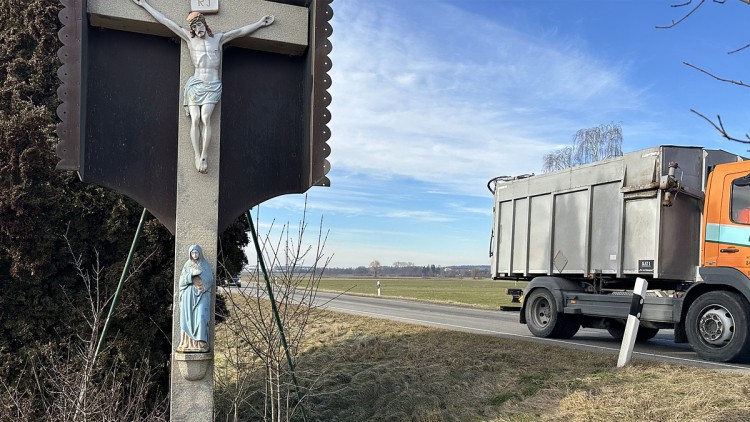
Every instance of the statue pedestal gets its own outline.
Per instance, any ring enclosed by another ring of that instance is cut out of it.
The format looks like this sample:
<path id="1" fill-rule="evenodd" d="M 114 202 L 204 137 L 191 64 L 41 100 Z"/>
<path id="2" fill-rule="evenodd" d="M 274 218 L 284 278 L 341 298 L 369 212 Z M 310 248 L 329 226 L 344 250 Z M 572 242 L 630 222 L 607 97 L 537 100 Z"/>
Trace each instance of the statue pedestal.
<path id="1" fill-rule="evenodd" d="M 186 353 L 174 352 L 174 362 L 176 363 L 181 375 L 188 381 L 195 381 L 202 380 L 206 375 L 214 357 L 213 352 L 199 353 Z"/>
<path id="2" fill-rule="evenodd" d="M 199 422 L 212 421 L 214 416 L 213 387 L 214 383 L 213 376 L 214 353 L 210 351 L 206 353 L 184 353 L 175 351 L 172 356 L 171 383 L 171 410 L 170 421 L 188 422 L 193 421 Z"/>

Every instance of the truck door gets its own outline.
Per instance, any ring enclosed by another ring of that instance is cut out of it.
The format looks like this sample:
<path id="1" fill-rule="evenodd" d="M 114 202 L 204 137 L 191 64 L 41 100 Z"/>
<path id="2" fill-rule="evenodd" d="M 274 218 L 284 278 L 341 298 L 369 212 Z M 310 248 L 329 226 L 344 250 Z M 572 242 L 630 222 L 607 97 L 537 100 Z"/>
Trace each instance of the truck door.
<path id="1" fill-rule="evenodd" d="M 723 183 L 723 190 L 718 228 L 718 252 L 716 262 L 716 266 L 734 267 L 750 278 L 750 174 L 744 173 L 726 173 Z"/>

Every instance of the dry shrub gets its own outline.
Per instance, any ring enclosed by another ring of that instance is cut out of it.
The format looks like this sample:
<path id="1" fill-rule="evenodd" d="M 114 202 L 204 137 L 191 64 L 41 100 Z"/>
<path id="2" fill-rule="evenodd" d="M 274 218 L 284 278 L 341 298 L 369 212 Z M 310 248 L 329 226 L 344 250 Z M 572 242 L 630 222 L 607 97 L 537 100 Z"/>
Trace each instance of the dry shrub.
<path id="1" fill-rule="evenodd" d="M 321 224 L 316 247 L 304 245 L 303 240 L 307 225 L 303 215 L 296 236 L 292 238 L 288 224 L 283 227 L 281 234 L 275 242 L 271 242 L 270 231 L 259 241 L 258 249 L 264 255 L 265 268 L 272 270 L 270 274 L 263 274 L 261 261 L 252 269 L 247 267 L 243 289 L 222 291 L 227 304 L 227 320 L 216 330 L 216 419 L 230 421 L 259 420 L 284 421 L 305 417 L 305 398 L 315 387 L 316 373 L 292 368 L 293 362 L 298 360 L 301 351 L 311 343 L 307 330 L 314 319 L 315 301 L 318 285 L 330 258 L 326 259 L 323 254 L 325 239 Z"/>

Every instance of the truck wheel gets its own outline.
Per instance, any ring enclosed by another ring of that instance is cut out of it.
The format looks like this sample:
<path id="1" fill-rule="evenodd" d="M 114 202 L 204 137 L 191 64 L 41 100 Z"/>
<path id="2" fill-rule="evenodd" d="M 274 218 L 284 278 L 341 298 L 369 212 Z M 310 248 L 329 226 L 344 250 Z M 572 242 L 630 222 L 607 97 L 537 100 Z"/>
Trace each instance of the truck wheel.
<path id="1" fill-rule="evenodd" d="M 527 300 L 527 304 L 525 310 L 527 326 L 532 334 L 537 337 L 548 338 L 569 338 L 575 335 L 580 327 L 580 322 L 575 318 L 556 311 L 555 298 L 550 291 L 543 288 L 541 288 L 533 291 Z"/>
<path id="2" fill-rule="evenodd" d="M 613 338 L 618 340 L 622 340 L 624 336 L 625 326 L 621 321 L 614 320 L 610 320 L 607 329 L 609 333 Z M 647 327 L 639 327 L 636 338 L 636 341 L 646 341 L 651 339 L 657 335 L 660 329 L 651 328 Z"/>
<path id="3" fill-rule="evenodd" d="M 743 360 L 750 356 L 750 338 L 748 331 L 748 325 L 749 319 L 748 310 L 750 306 L 745 299 L 736 293 L 725 291 L 713 291 L 702 295 L 693 302 L 688 310 L 686 320 L 686 333 L 690 344 L 700 357 L 707 360 L 725 362 Z"/>

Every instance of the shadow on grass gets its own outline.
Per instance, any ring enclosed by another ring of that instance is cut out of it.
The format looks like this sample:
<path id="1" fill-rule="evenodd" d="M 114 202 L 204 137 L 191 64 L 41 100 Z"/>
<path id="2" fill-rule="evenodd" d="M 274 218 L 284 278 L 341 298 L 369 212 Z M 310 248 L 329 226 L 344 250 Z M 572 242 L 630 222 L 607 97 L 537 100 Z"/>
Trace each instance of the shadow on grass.
<path id="1" fill-rule="evenodd" d="M 545 390 L 569 391 L 579 385 L 573 381 L 614 365 L 615 360 L 612 356 L 589 355 L 583 364 L 570 365 L 570 360 L 581 354 L 554 348 L 538 348 L 527 343 L 477 335 L 395 323 L 386 321 L 328 314 L 312 335 L 315 340 L 298 358 L 297 365 L 307 382 L 305 388 L 314 383 L 305 403 L 308 415 L 312 420 L 331 421 L 396 421 L 491 420 L 502 415 L 521 413 L 515 406 Z M 249 404 L 258 411 L 263 409 L 263 394 L 253 394 Z M 263 389 L 262 381 L 256 387 Z M 543 409 L 550 403 L 541 403 Z"/>
<path id="2" fill-rule="evenodd" d="M 389 421 L 440 421 L 493 420 L 501 416 L 526 413 L 531 416 L 554 406 L 554 402 L 542 401 L 535 408 L 522 409 L 517 405 L 545 390 L 569 392 L 581 384 L 571 381 L 594 374 L 615 363 L 611 356 L 591 355 L 583 365 L 570 365 L 571 356 L 557 349 L 539 349 L 529 354 L 529 344 L 463 333 L 424 328 L 416 333 L 406 333 L 356 336 L 307 354 L 301 359 L 304 364 L 325 369 L 317 390 L 310 399 L 310 408 L 317 419 L 332 421 L 366 420 Z"/>
<path id="3" fill-rule="evenodd" d="M 304 374 L 306 388 L 311 388 L 305 402 L 309 421 L 450 421 L 621 420 L 716 420 L 717 413 L 706 413 L 706 409 L 722 409 L 722 420 L 750 420 L 750 408 L 746 399 L 750 386 L 750 376 L 722 374 L 720 378 L 712 371 L 642 362 L 625 369 L 615 369 L 617 356 L 539 345 L 535 343 L 457 332 L 324 312 L 311 336 L 313 340 L 298 358 L 298 367 Z M 727 376 L 734 377 L 740 388 L 730 397 L 724 391 L 720 397 L 694 393 L 727 385 Z M 263 409 L 263 394 L 255 394 L 253 408 Z M 691 401 L 685 399 L 691 394 L 704 399 Z M 681 403 L 680 410 L 675 410 L 675 403 Z M 293 420 L 300 420 L 298 412 Z"/>

